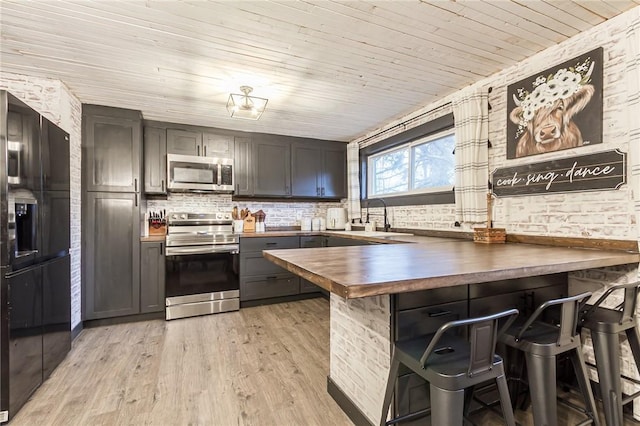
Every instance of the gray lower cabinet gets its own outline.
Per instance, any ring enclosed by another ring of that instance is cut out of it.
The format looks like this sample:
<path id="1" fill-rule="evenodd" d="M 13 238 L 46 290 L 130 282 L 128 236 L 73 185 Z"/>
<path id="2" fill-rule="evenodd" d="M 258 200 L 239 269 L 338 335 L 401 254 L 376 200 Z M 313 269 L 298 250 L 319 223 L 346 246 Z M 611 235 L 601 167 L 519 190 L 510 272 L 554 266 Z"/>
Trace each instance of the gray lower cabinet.
<path id="1" fill-rule="evenodd" d="M 126 193 L 88 192 L 84 194 L 82 244 L 84 299 L 83 309 L 85 319 L 89 320 L 136 314 L 140 312 L 140 225 L 139 208 L 137 204 L 137 194 Z"/>
<path id="2" fill-rule="evenodd" d="M 262 250 L 299 248 L 299 237 L 294 237 L 241 237 L 240 242 L 240 301 L 247 301 L 295 295 L 300 293 L 300 281 L 299 277 L 265 259 L 262 255 Z"/>
<path id="3" fill-rule="evenodd" d="M 140 313 L 163 312 L 165 308 L 165 242 L 141 242 L 141 249 L 140 296 Z"/>
<path id="4" fill-rule="evenodd" d="M 148 194 L 166 194 L 167 162 L 166 155 L 167 151 L 166 134 L 166 130 L 161 128 L 145 126 L 144 131 L 144 192 Z"/>
<path id="5" fill-rule="evenodd" d="M 360 240 L 349 238 L 345 238 L 333 236 L 326 237 L 326 247 L 354 246 L 369 245 L 374 245 L 381 244 L 376 242 L 370 241 Z"/>

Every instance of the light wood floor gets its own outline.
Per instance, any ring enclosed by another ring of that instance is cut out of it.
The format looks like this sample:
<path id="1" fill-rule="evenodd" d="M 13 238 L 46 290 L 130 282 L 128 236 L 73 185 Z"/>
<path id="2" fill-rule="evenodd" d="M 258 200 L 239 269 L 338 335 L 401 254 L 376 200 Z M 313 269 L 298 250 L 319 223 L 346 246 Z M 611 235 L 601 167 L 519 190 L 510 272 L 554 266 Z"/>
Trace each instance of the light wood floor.
<path id="1" fill-rule="evenodd" d="M 68 356 L 12 421 L 10 425 L 66 425 L 115 425 L 292 426 L 347 426 L 352 424 L 326 391 L 326 379 L 329 369 L 329 301 L 320 298 L 288 303 L 244 309 L 237 312 L 171 321 L 158 320 L 87 329 L 74 341 L 74 347 Z M 485 411 L 473 417 L 475 424 L 486 426 L 503 425 L 501 416 Z M 570 410 L 559 408 L 559 420 L 561 425 L 574 424 L 585 418 Z M 516 419 L 522 426 L 533 426 L 532 413 L 517 410 Z M 429 425 L 429 419 L 420 419 L 416 424 Z M 627 417 L 625 425 L 640 425 Z"/>
<path id="2" fill-rule="evenodd" d="M 164 322 L 160 320 L 87 329 L 75 340 L 72 351 L 54 373 L 15 417 L 10 425 L 261 425 L 348 425 L 352 424 L 326 391 L 326 379 L 329 369 L 329 304 L 325 299 L 319 298 L 304 301 L 244 309 L 237 312 Z"/>

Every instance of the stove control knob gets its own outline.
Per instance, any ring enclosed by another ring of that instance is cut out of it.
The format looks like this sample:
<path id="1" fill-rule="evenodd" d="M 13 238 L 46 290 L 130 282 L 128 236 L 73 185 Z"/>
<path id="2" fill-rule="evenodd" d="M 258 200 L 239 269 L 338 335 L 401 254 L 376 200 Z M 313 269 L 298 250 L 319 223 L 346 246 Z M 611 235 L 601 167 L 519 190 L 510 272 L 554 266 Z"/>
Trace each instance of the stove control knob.
<path id="1" fill-rule="evenodd" d="M 172 219 L 176 220 L 178 219 L 178 215 L 177 214 L 173 214 L 172 217 Z"/>
<path id="2" fill-rule="evenodd" d="M 184 220 L 188 219 L 187 218 L 187 215 L 185 214 L 183 214 L 179 217 Z"/>

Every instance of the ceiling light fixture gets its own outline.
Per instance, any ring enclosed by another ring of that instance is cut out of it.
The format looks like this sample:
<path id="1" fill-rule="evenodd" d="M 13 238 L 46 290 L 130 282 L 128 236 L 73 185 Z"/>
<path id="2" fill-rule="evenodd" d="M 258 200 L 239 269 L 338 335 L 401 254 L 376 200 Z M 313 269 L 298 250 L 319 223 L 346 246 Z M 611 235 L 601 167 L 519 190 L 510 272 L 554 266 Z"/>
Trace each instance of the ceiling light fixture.
<path id="1" fill-rule="evenodd" d="M 266 107 L 268 99 L 249 96 L 253 89 L 251 86 L 241 86 L 240 90 L 244 94 L 230 94 L 227 104 L 227 109 L 231 117 L 238 118 L 256 120 L 260 118 Z"/>

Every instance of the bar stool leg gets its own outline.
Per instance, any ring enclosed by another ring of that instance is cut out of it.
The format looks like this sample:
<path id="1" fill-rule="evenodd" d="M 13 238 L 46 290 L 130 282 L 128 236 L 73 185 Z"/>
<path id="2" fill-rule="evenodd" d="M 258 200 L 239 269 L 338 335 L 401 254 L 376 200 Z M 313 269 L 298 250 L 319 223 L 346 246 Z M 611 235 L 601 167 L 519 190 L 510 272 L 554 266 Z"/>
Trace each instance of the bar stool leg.
<path id="1" fill-rule="evenodd" d="M 502 374 L 496 378 L 496 380 L 500 398 L 503 415 L 505 421 L 508 426 L 515 426 L 515 420 L 508 388 L 507 382 L 503 371 Z"/>
<path id="2" fill-rule="evenodd" d="M 612 426 L 622 426 L 622 405 L 621 400 L 622 396 L 621 387 L 620 365 L 619 358 L 620 354 L 619 349 L 620 342 L 618 333 L 608 333 L 596 332 L 592 330 L 591 333 L 593 343 L 600 390 L 602 395 L 606 424 Z"/>
<path id="3" fill-rule="evenodd" d="M 557 426 L 557 403 L 556 380 L 556 360 L 554 356 L 550 356 L 546 357 L 529 353 L 525 353 L 527 366 L 531 400 L 532 400 L 534 425 Z"/>
<path id="4" fill-rule="evenodd" d="M 626 335 L 634 358 L 636 367 L 640 372 L 640 333 L 638 330 L 637 326 L 631 328 L 626 330 Z"/>
<path id="5" fill-rule="evenodd" d="M 571 355 L 571 359 L 582 394 L 584 396 L 586 409 L 588 413 L 593 420 L 593 426 L 599 426 L 600 424 L 596 408 L 595 401 L 591 387 L 583 353 L 582 354 L 581 347 L 577 347 Z M 607 421 L 608 426 L 613 425 Z"/>
<path id="6" fill-rule="evenodd" d="M 465 393 L 464 389 L 456 391 L 451 391 L 443 389 L 430 385 L 431 413 L 431 425 L 463 426 L 464 399 Z"/>
<path id="7" fill-rule="evenodd" d="M 380 426 L 385 426 L 387 419 L 391 400 L 393 396 L 400 363 L 394 355 L 391 362 L 388 380 L 384 398 L 380 424 Z"/>

